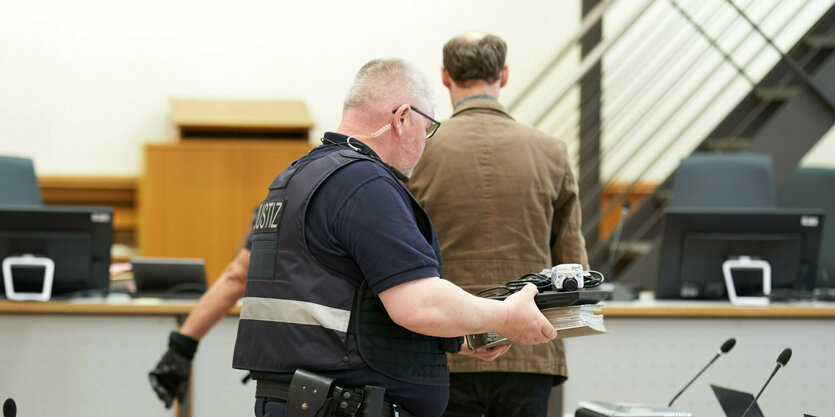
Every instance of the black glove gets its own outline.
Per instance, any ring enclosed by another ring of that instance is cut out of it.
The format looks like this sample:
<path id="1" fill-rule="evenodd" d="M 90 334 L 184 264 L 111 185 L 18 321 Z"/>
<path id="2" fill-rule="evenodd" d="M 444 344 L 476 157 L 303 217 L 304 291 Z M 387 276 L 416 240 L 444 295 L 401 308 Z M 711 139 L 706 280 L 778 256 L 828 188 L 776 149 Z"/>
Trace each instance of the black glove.
<path id="1" fill-rule="evenodd" d="M 169 338 L 169 348 L 157 365 L 149 374 L 150 384 L 157 395 L 165 404 L 165 408 L 170 408 L 175 397 L 182 403 L 187 392 L 191 368 L 191 363 L 197 348 L 198 341 L 173 331 Z"/>

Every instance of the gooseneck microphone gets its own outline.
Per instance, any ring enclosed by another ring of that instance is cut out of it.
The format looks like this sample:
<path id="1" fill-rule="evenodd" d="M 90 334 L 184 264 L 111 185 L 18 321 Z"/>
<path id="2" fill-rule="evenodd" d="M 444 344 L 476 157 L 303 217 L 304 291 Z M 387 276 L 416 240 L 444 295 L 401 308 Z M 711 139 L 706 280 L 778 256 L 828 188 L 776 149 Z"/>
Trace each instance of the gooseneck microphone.
<path id="1" fill-rule="evenodd" d="M 10 398 L 6 399 L 3 405 L 3 417 L 16 417 L 16 404 L 14 400 Z"/>
<path id="2" fill-rule="evenodd" d="M 727 340 L 726 340 L 720 348 L 720 353 L 724 354 L 730 351 L 734 346 L 736 342 L 735 338 L 731 338 Z"/>
<path id="3" fill-rule="evenodd" d="M 720 348 L 720 350 L 698 374 L 690 380 L 687 385 L 678 392 L 671 400 L 668 405 L 668 407 L 671 407 L 673 403 L 694 381 L 710 366 L 719 358 L 719 356 L 728 352 L 733 348 L 736 342 L 735 338 L 730 338 L 724 342 Z"/>
<path id="4" fill-rule="evenodd" d="M 792 350 L 789 348 L 785 348 L 780 354 L 777 359 L 777 364 L 768 379 L 759 392 L 753 400 L 748 406 L 742 414 L 741 417 L 745 417 L 752 408 L 766 387 L 770 382 L 776 373 L 781 367 L 785 367 L 790 359 L 792 355 Z"/>

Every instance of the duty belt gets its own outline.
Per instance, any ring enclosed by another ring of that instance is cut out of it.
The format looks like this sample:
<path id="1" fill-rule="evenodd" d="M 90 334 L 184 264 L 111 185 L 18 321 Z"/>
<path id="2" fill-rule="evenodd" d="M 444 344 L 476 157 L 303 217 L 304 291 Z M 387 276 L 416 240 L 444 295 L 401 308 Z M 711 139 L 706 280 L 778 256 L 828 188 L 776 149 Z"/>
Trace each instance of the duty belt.
<path id="1" fill-rule="evenodd" d="M 382 400 L 382 407 L 379 413 L 363 409 L 367 405 L 363 404 L 364 388 L 349 388 L 333 385 L 333 391 L 329 399 L 333 404 L 329 407 L 333 411 L 324 416 L 364 416 L 395 417 L 414 417 L 413 415 L 399 406 L 387 400 Z M 294 405 L 289 404 L 291 384 L 287 383 L 261 379 L 256 381 L 256 398 L 263 398 L 288 403 L 288 416 L 292 415 L 289 409 L 292 405 L 306 408 L 305 404 Z"/>

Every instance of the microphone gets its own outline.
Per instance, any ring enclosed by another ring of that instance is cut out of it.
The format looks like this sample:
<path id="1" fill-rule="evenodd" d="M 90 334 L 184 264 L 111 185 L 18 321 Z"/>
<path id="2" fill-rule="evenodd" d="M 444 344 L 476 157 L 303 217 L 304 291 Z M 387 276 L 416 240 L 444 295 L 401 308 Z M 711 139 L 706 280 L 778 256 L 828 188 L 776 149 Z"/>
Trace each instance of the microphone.
<path id="1" fill-rule="evenodd" d="M 731 350 L 734 346 L 736 342 L 735 338 L 730 338 L 724 342 L 720 348 L 720 350 L 698 374 L 683 388 L 675 395 L 669 403 L 667 407 L 671 407 L 673 403 L 694 381 L 710 366 L 718 359 L 720 355 L 725 354 Z"/>
<path id="2" fill-rule="evenodd" d="M 792 355 L 792 350 L 789 348 L 785 348 L 780 354 L 777 359 L 777 364 L 768 379 L 754 399 L 748 406 L 742 414 L 741 417 L 745 417 L 752 408 L 766 387 L 770 382 L 778 370 L 782 367 L 786 366 Z"/>
<path id="3" fill-rule="evenodd" d="M 10 398 L 6 399 L 3 405 L 3 417 L 16 417 L 16 404 L 14 400 Z"/>
<path id="4" fill-rule="evenodd" d="M 613 274 L 615 263 L 615 255 L 621 236 L 622 229 L 626 218 L 630 211 L 630 201 L 627 199 L 623 204 L 621 211 L 621 216 L 614 232 L 609 252 L 608 260 L 605 271 L 608 272 L 608 276 L 613 276 Z"/>

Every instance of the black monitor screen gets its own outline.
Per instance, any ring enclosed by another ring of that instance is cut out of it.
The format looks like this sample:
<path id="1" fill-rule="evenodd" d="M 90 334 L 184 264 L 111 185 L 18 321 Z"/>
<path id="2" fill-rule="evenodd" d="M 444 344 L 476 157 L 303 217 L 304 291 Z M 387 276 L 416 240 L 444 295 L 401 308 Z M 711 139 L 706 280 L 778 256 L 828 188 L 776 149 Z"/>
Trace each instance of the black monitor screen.
<path id="1" fill-rule="evenodd" d="M 817 262 L 824 216 L 822 211 L 813 210 L 757 209 L 752 210 L 686 209 L 669 209 L 665 214 L 664 230 L 661 244 L 658 281 L 656 292 L 656 298 L 728 299 L 722 265 L 727 260 L 746 256 L 767 261 L 771 268 L 771 285 L 773 294 L 807 294 L 813 289 L 817 270 Z M 732 274 L 736 292 L 741 296 L 762 296 L 762 272 L 758 270 L 735 269 Z"/>
<path id="2" fill-rule="evenodd" d="M 51 259 L 55 264 L 52 293 L 52 298 L 68 296 L 106 293 L 109 287 L 110 248 L 113 240 L 112 207 L 30 206 L 0 206 L 0 262 L 8 257 L 32 255 Z M 11 269 L 15 292 L 40 292 L 43 287 L 44 268 L 37 266 L 16 266 Z M 0 297 L 5 297 L 4 277 L 0 275 Z"/>

